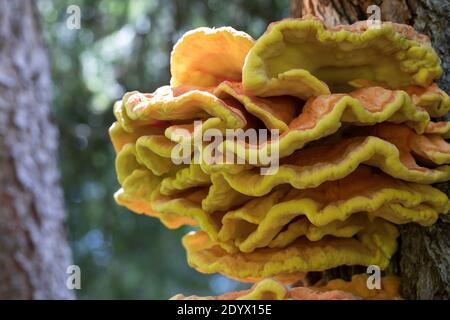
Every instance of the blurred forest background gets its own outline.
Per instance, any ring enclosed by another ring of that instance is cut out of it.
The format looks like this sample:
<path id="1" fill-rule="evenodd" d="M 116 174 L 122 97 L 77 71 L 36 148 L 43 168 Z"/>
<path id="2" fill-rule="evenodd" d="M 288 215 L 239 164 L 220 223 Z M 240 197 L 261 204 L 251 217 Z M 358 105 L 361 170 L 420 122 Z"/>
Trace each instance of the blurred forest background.
<path id="1" fill-rule="evenodd" d="M 171 48 L 184 32 L 200 26 L 216 27 L 228 25 L 248 33 L 256 38 L 264 32 L 268 23 L 289 16 L 289 0 L 272 1 L 242 0 L 229 1 L 215 0 L 133 0 L 129 1 L 115 0 L 39 0 L 38 4 L 42 17 L 44 31 L 52 63 L 53 93 L 53 112 L 60 131 L 60 161 L 66 205 L 69 213 L 68 222 L 68 235 L 76 264 L 81 268 L 81 289 L 76 292 L 78 299 L 125 299 L 129 298 L 166 299 L 177 293 L 202 295 L 217 294 L 249 286 L 226 279 L 218 275 L 203 275 L 188 267 L 180 239 L 187 229 L 171 231 L 163 227 L 158 220 L 134 214 L 115 204 L 113 194 L 118 188 L 114 170 L 114 152 L 108 136 L 108 129 L 114 120 L 112 110 L 113 102 L 121 98 L 126 91 L 137 90 L 149 93 L 170 81 L 169 60 Z M 66 11 L 71 4 L 81 8 L 81 30 L 70 30 L 66 24 L 68 16 Z"/>

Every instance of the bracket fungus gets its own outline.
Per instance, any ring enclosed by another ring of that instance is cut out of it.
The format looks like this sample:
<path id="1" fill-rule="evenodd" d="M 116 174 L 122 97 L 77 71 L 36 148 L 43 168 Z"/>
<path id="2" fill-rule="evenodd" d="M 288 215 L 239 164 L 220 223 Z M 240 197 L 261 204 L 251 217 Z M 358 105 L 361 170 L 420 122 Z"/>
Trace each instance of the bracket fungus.
<path id="1" fill-rule="evenodd" d="M 249 35 L 244 32 L 238 31 L 230 27 L 222 27 L 217 29 L 205 28 L 198 28 L 188 32 L 182 36 L 180 40 L 176 43 L 171 53 L 170 66 L 172 77 L 169 84 L 173 87 L 177 87 L 181 85 L 187 85 L 205 87 L 212 87 L 217 85 L 224 80 L 235 81 L 241 81 L 243 64 L 248 52 L 253 45 L 254 41 Z"/>
<path id="2" fill-rule="evenodd" d="M 335 90 L 348 89 L 348 83 L 354 80 L 362 79 L 384 84 L 391 88 L 398 88 L 414 85 L 425 87 L 442 74 L 439 58 L 430 45 L 428 38 L 414 31 L 413 27 L 387 22 L 382 23 L 380 28 L 368 28 L 368 23 L 362 21 L 349 26 L 338 26 L 327 29 L 321 21 L 314 17 L 306 17 L 302 19 L 287 19 L 271 24 L 265 34 L 258 39 L 248 55 L 243 70 L 243 83 L 245 88 L 255 94 L 262 96 L 291 95 L 306 98 L 330 93 L 330 89 Z"/>
<path id="3" fill-rule="evenodd" d="M 397 248 L 398 225 L 412 223 L 429 227 L 450 210 L 450 201 L 445 194 L 429 184 L 450 180 L 450 145 L 444 140 L 450 137 L 450 122 L 434 119 L 445 115 L 450 109 L 450 97 L 434 83 L 442 72 L 439 59 L 427 39 L 408 26 L 385 22 L 377 29 L 368 28 L 366 22 L 327 28 L 316 17 L 306 17 L 302 19 L 289 19 L 271 24 L 265 34 L 255 41 L 248 35 L 228 27 L 214 29 L 199 28 L 185 34 L 174 47 L 171 56 L 171 82 L 151 93 L 130 92 L 114 105 L 115 122 L 109 131 L 116 155 L 116 172 L 121 188 L 115 194 L 116 202 L 137 213 L 157 217 L 168 229 L 189 225 L 196 229 L 182 239 L 190 266 L 203 273 L 219 273 L 241 281 L 255 283 L 252 288 L 215 297 L 176 296 L 172 299 L 399 299 L 401 279 L 389 275 L 382 278 L 382 289 L 372 290 L 367 287 L 365 274 L 354 276 L 351 281 L 336 279 L 326 282 L 322 280 L 311 286 L 287 287 L 283 284 L 298 284 L 308 272 L 317 272 L 340 266 L 363 266 L 376 265 L 385 270 Z M 223 139 L 214 141 L 214 155 L 233 155 L 231 162 L 202 161 L 214 136 Z M 280 134 L 251 144 L 248 132 L 259 133 L 278 129 Z M 270 167 L 260 159 L 259 153 L 277 157 L 275 167 Z M 245 139 L 228 139 L 228 130 L 241 130 Z M 173 155 L 185 146 L 188 150 L 179 162 Z"/>

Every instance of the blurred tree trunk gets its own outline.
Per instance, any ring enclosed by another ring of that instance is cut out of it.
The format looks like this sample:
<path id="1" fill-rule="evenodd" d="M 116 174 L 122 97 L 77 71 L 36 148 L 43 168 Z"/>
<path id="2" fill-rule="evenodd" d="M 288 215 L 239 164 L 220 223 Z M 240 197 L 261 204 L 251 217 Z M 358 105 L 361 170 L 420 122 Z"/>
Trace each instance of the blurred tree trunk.
<path id="1" fill-rule="evenodd" d="M 73 299 L 73 293 L 66 289 L 66 269 L 71 263 L 71 253 L 66 241 L 64 226 L 65 214 L 62 191 L 59 185 L 59 175 L 57 159 L 58 132 L 50 120 L 51 84 L 49 65 L 47 53 L 42 40 L 38 11 L 34 0 L 0 0 L 0 299 Z"/>
<path id="2" fill-rule="evenodd" d="M 291 0 L 291 16 L 300 17 L 306 14 L 311 14 L 320 17 L 327 25 L 332 26 L 338 24 L 350 24 L 359 20 L 366 20 L 369 16 L 366 11 L 368 6 L 374 4 L 380 7 L 382 20 L 408 24 L 413 26 L 416 30 L 429 36 L 435 49 L 442 60 L 444 74 L 438 83 L 443 90 L 449 93 L 450 85 L 450 43 L 448 39 L 448 22 L 450 18 L 450 7 L 446 1 L 436 0 L 400 0 L 396 1 L 382 0 Z M 402 226 L 399 253 L 393 269 L 402 276 L 402 290 L 405 298 L 414 299 L 450 299 L 450 217 L 442 216 L 434 226 L 426 228 L 413 224 Z M 448 184 L 441 184 L 437 186 L 449 194 Z M 345 271 L 333 270 L 334 274 L 351 271 L 353 268 L 344 268 Z"/>

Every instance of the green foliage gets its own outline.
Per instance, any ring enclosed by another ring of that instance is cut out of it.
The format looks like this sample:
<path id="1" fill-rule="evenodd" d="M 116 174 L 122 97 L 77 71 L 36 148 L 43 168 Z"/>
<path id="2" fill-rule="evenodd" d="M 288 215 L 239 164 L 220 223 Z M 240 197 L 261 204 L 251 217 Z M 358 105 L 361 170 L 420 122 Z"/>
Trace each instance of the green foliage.
<path id="1" fill-rule="evenodd" d="M 264 31 L 268 23 L 287 15 L 288 1 L 253 1 L 191 0 L 187 1 L 139 0 L 128 1 L 114 0 L 89 1 L 85 0 L 40 0 L 38 4 L 43 17 L 43 27 L 52 63 L 52 73 L 54 85 L 54 113 L 60 132 L 60 161 L 66 204 L 69 212 L 68 231 L 75 261 L 82 269 L 82 289 L 77 292 L 79 298 L 126 298 L 166 299 L 177 293 L 208 295 L 249 286 L 240 284 L 217 275 L 209 276 L 200 274 L 188 267 L 180 239 L 187 229 L 167 230 L 157 220 L 133 214 L 115 204 L 111 195 L 119 188 L 114 171 L 114 154 L 107 131 L 114 120 L 111 108 L 114 101 L 121 98 L 124 92 L 134 90 L 150 92 L 169 81 L 169 54 L 174 43 L 186 31 L 199 26 L 220 26 L 229 25 L 257 37 Z M 81 10 L 81 30 L 70 30 L 66 24 L 67 15 L 66 10 L 69 5 L 78 5 Z"/>

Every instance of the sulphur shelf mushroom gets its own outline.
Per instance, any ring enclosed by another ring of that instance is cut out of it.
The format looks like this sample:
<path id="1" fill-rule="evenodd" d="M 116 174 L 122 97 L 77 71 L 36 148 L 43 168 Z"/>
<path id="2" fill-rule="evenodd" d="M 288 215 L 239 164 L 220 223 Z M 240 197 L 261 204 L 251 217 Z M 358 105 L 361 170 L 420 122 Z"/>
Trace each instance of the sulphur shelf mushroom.
<path id="1" fill-rule="evenodd" d="M 382 278 L 382 289 L 371 290 L 366 285 L 367 275 L 355 275 L 350 282 L 337 279 L 326 282 L 322 280 L 310 286 L 287 287 L 301 282 L 309 272 L 322 272 L 335 267 L 376 265 L 385 271 L 397 249 L 398 225 L 412 223 L 429 227 L 450 210 L 450 199 L 431 184 L 450 180 L 450 145 L 444 140 L 450 137 L 450 122 L 436 119 L 450 111 L 450 97 L 434 83 L 442 73 L 439 59 L 427 38 L 408 26 L 385 22 L 377 29 L 368 28 L 366 22 L 327 28 L 315 17 L 275 21 L 256 42 L 247 34 L 229 27 L 195 29 L 186 33 L 175 45 L 171 54 L 171 83 L 150 93 L 128 92 L 113 106 L 116 119 L 109 132 L 116 154 L 115 165 L 120 188 L 115 195 L 116 202 L 137 213 L 158 218 L 168 229 L 188 225 L 196 229 L 182 238 L 190 266 L 203 273 L 220 273 L 237 280 L 254 283 L 250 289 L 214 297 L 176 296 L 172 299 L 399 299 L 401 279 L 387 275 Z M 230 155 L 239 162 L 195 162 L 210 149 L 203 136 L 210 130 L 225 138 L 217 144 L 217 153 Z M 226 138 L 229 130 L 278 131 L 278 135 L 254 142 Z M 261 168 L 267 168 L 259 154 L 274 155 L 276 151 L 278 165 L 261 174 Z M 173 157 L 181 148 L 189 147 L 179 162 Z"/>

